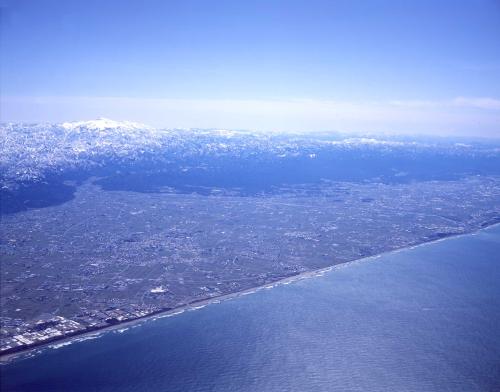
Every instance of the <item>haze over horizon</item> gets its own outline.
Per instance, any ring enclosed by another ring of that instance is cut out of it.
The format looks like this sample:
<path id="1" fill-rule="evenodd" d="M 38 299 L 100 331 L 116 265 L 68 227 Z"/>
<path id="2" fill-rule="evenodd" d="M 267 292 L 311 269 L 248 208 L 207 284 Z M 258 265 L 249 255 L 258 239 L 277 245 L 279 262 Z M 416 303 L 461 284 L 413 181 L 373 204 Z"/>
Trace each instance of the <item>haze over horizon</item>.
<path id="1" fill-rule="evenodd" d="M 445 1 L 396 2 L 392 1 L 236 2 L 222 1 L 214 4 L 198 1 L 114 1 L 102 2 L 2 0 L 1 5 L 1 121 L 59 122 L 103 117 L 140 122 L 157 127 L 253 129 L 268 131 L 327 131 L 500 137 L 500 4 L 487 0 L 461 2 Z"/>

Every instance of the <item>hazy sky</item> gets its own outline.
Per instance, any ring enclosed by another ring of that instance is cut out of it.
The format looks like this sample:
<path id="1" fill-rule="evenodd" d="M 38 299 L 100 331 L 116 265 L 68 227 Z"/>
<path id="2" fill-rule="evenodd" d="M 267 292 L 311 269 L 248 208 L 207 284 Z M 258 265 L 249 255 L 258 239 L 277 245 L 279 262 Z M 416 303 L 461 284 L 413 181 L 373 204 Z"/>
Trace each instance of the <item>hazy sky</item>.
<path id="1" fill-rule="evenodd" d="M 0 0 L 1 7 L 1 121 L 59 121 L 88 119 L 102 116 L 120 120 L 138 121 L 157 126 L 189 127 L 256 128 L 266 130 L 327 130 L 500 136 L 500 0 L 404 1 L 250 1 L 183 1 Z"/>

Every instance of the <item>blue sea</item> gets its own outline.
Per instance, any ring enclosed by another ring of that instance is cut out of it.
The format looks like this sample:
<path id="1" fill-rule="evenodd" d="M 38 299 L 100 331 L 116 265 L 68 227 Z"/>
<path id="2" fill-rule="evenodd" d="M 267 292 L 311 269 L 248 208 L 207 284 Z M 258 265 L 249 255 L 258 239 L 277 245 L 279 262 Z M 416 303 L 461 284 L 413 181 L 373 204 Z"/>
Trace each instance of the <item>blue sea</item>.
<path id="1" fill-rule="evenodd" d="M 125 331 L 111 331 L 98 338 L 56 348 L 49 348 L 30 358 L 20 359 L 1 367 L 1 391 L 302 391 L 500 391 L 500 225 L 474 234 L 452 238 L 343 265 L 325 274 L 266 289 L 170 317 L 147 321 Z"/>

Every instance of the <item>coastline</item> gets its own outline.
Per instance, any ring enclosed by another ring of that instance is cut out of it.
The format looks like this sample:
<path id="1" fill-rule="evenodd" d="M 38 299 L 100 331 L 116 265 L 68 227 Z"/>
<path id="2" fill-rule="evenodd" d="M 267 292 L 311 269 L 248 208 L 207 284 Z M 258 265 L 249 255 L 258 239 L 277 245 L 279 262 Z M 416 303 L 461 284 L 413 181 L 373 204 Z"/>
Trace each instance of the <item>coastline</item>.
<path id="1" fill-rule="evenodd" d="M 279 279 L 273 282 L 252 287 L 247 289 L 210 298 L 195 300 L 184 305 L 167 310 L 163 310 L 141 317 L 121 322 L 104 327 L 86 331 L 57 339 L 22 350 L 16 352 L 8 353 L 0 357 L 0 366 L 8 364 L 16 360 L 19 360 L 36 355 L 43 350 L 50 348 L 55 349 L 77 342 L 98 338 L 104 334 L 111 332 L 124 332 L 126 329 L 137 326 L 145 322 L 177 315 L 187 311 L 191 311 L 199 309 L 211 304 L 215 304 L 257 292 L 266 289 L 270 289 L 276 286 L 289 284 L 293 282 L 318 276 L 322 276 L 326 273 L 352 264 L 359 263 L 375 259 L 387 254 L 397 253 L 454 238 L 471 235 L 500 225 L 500 223 L 495 222 L 464 233 L 454 234 L 441 238 L 433 239 L 415 244 L 344 262 L 317 269 L 312 270 Z"/>

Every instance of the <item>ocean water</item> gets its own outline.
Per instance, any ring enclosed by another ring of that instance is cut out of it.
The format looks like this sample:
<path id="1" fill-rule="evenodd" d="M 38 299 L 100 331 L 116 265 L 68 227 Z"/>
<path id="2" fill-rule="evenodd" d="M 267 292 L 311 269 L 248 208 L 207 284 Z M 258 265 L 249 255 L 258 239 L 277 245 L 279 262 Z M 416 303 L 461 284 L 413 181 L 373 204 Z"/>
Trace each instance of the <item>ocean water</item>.
<path id="1" fill-rule="evenodd" d="M 46 350 L 35 356 L 1 366 L 1 391 L 400 391 L 500 391 L 500 225 L 475 234 L 453 238 L 344 265 L 322 275 L 267 289 L 171 317 L 148 321 L 125 331 L 109 332 L 98 338 Z"/>

